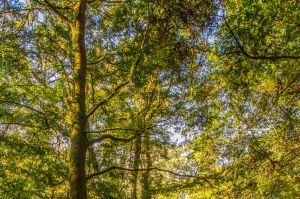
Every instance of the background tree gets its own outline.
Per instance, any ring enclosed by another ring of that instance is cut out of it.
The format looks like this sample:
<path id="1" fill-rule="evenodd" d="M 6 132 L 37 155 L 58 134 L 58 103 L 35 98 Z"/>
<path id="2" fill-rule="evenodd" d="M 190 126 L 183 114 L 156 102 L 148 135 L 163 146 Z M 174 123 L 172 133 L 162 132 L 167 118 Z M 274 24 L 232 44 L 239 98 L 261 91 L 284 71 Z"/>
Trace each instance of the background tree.
<path id="1" fill-rule="evenodd" d="M 299 14 L 299 4 L 295 1 L 226 1 L 222 3 L 223 9 L 220 19 L 220 28 L 217 35 L 214 39 L 215 46 L 210 55 L 211 66 L 217 72 L 209 76 L 213 85 L 204 85 L 201 90 L 213 87 L 211 94 L 215 94 L 219 101 L 205 102 L 212 116 L 203 132 L 191 141 L 192 155 L 202 163 L 199 167 L 203 166 L 203 161 L 211 160 L 226 169 L 222 183 L 209 191 L 209 197 L 258 198 L 297 198 L 299 185 L 297 169 L 299 160 L 298 145 L 299 129 L 299 108 L 298 104 L 299 98 L 299 84 L 298 80 L 299 50 L 296 46 L 299 42 L 299 30 L 298 26 Z M 204 154 L 210 154 L 209 157 L 203 157 Z"/>

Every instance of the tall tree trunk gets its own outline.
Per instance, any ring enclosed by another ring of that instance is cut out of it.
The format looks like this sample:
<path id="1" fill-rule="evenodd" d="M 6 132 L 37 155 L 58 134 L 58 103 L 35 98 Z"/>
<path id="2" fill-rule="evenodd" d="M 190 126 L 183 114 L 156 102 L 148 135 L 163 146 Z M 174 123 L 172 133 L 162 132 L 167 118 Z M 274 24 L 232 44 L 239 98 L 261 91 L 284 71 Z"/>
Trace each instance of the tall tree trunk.
<path id="1" fill-rule="evenodd" d="M 140 161 L 141 145 L 141 134 L 138 134 L 135 141 L 135 148 L 134 165 L 134 169 L 138 170 L 139 169 Z M 132 186 L 131 199 L 137 199 L 137 191 L 138 175 L 139 171 L 134 171 L 133 174 L 132 182 Z"/>
<path id="2" fill-rule="evenodd" d="M 85 163 L 87 147 L 88 145 L 86 133 L 87 120 L 86 115 L 86 98 L 85 94 L 86 80 L 86 75 L 87 61 L 85 45 L 85 28 L 86 18 L 85 14 L 86 10 L 86 0 L 80 0 L 74 8 L 76 13 L 76 18 L 74 22 L 70 24 L 71 28 L 72 39 L 74 56 L 75 60 L 74 61 L 74 93 L 72 101 L 72 108 L 71 112 L 72 116 L 72 126 L 70 140 L 71 138 L 71 144 L 69 164 L 69 172 L 70 194 L 70 199 L 83 199 L 87 198 L 86 178 L 85 169 Z"/>
<path id="3" fill-rule="evenodd" d="M 148 132 L 145 135 L 144 143 L 145 149 L 145 167 L 147 170 L 143 173 L 142 180 L 142 194 L 141 198 L 144 199 L 151 199 L 150 186 L 150 169 L 152 165 L 151 162 L 151 157 L 150 140 L 150 136 Z"/>

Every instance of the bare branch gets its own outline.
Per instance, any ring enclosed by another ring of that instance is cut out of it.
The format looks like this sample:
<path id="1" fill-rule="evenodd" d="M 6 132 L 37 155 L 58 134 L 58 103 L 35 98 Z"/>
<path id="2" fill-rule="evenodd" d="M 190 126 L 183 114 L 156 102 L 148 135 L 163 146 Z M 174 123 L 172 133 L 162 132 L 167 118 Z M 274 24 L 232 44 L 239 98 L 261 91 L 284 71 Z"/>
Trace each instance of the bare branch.
<path id="1" fill-rule="evenodd" d="M 87 118 L 91 116 L 99 107 L 104 105 L 105 104 L 117 94 L 122 87 L 126 86 L 129 82 L 130 81 L 127 81 L 123 83 L 114 89 L 114 91 L 105 99 L 96 105 L 88 112 L 87 117 Z"/>
<path id="2" fill-rule="evenodd" d="M 227 21 L 225 17 L 223 17 L 225 24 L 229 30 L 230 33 L 234 39 L 237 45 L 241 51 L 239 51 L 247 57 L 251 59 L 255 59 L 259 60 L 260 59 L 265 60 L 269 60 L 286 59 L 300 59 L 300 56 L 280 55 L 282 56 L 275 55 L 273 56 L 258 56 L 250 55 L 245 49 L 231 28 Z"/>

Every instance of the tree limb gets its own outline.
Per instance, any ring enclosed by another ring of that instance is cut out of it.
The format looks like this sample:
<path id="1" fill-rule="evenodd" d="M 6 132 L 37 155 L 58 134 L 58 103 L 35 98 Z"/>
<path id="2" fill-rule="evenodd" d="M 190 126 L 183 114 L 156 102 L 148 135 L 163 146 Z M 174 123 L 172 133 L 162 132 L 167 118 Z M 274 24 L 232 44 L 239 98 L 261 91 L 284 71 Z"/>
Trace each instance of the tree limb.
<path id="1" fill-rule="evenodd" d="M 87 3 L 90 4 L 91 4 L 95 2 L 99 0 L 97 0 L 88 0 Z M 100 0 L 98 1 L 102 3 L 103 2 L 105 2 L 105 0 Z"/>
<path id="2" fill-rule="evenodd" d="M 125 86 L 130 82 L 128 81 L 127 81 L 123 83 L 114 89 L 114 91 L 105 99 L 96 105 L 88 112 L 87 117 L 87 118 L 91 116 L 99 107 L 105 104 L 116 95 L 121 88 Z"/>
<path id="3" fill-rule="evenodd" d="M 91 116 L 98 108 L 106 103 L 117 94 L 120 89 L 125 86 L 131 81 L 134 70 L 140 63 L 142 56 L 142 54 L 140 54 L 134 65 L 131 67 L 128 79 L 129 79 L 129 80 L 123 83 L 122 84 L 115 88 L 114 92 L 113 92 L 105 99 L 98 104 L 93 107 L 88 113 L 86 116 L 87 118 Z"/>
<path id="4" fill-rule="evenodd" d="M 300 59 L 300 56 L 285 55 L 277 56 L 279 55 L 269 56 L 255 56 L 248 53 L 243 46 L 231 28 L 227 21 L 225 17 L 223 17 L 225 24 L 229 30 L 230 33 L 234 39 L 237 45 L 241 51 L 241 53 L 245 55 L 247 57 L 251 59 L 255 59 L 259 60 L 260 59 L 265 60 L 269 60 L 286 59 Z"/>
<path id="5" fill-rule="evenodd" d="M 109 128 L 98 131 L 94 131 L 88 132 L 86 133 L 103 133 L 109 131 L 130 131 L 139 132 L 143 132 L 143 131 L 151 129 L 155 127 L 156 126 L 153 126 L 149 127 L 140 129 L 128 128 L 123 128 L 119 127 L 113 128 Z"/>
<path id="6" fill-rule="evenodd" d="M 42 3 L 41 2 L 36 0 L 37 3 L 41 5 L 46 6 L 49 8 L 60 17 L 64 20 L 70 22 L 71 22 L 71 20 L 60 12 L 60 11 L 57 10 L 59 9 L 67 9 L 65 8 L 60 8 L 56 6 L 55 6 L 52 4 L 47 0 L 43 0 L 46 4 L 46 5 Z"/>
<path id="7" fill-rule="evenodd" d="M 0 104 L 3 103 L 12 104 L 16 106 L 26 108 L 33 111 L 38 113 L 42 115 L 44 117 L 46 126 L 47 126 L 48 129 L 49 127 L 49 122 L 47 117 L 45 113 L 34 108 L 26 105 L 24 105 L 20 103 L 15 102 L 6 100 L 0 100 Z"/>
<path id="8" fill-rule="evenodd" d="M 210 184 L 211 186 L 211 183 L 207 180 L 210 179 L 214 179 L 217 177 L 209 176 L 199 176 L 184 174 L 177 173 L 173 171 L 165 169 L 158 168 L 154 167 L 150 168 L 141 168 L 139 169 L 125 168 L 117 166 L 112 166 L 99 172 L 94 173 L 90 175 L 88 175 L 86 179 L 88 180 L 92 178 L 103 174 L 108 172 L 112 170 L 118 170 L 134 172 L 141 171 L 159 171 L 168 173 L 176 176 L 188 178 L 194 178 L 204 180 Z"/>
<path id="9" fill-rule="evenodd" d="M 89 141 L 89 145 L 93 145 L 93 144 L 101 142 L 106 139 L 109 139 L 113 141 L 120 142 L 129 142 L 136 138 L 136 135 L 134 135 L 128 138 L 123 138 L 112 136 L 114 135 L 106 134 L 108 135 L 104 135 L 100 137 Z"/>

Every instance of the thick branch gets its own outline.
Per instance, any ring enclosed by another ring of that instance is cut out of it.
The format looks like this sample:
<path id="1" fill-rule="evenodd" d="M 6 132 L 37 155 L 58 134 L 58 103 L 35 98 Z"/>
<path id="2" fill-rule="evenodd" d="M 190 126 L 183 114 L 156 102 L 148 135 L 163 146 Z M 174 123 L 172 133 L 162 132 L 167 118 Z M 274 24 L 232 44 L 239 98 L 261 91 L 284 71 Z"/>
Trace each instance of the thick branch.
<path id="1" fill-rule="evenodd" d="M 127 81 L 123 83 L 117 87 L 115 89 L 108 97 L 96 105 L 88 112 L 87 117 L 87 118 L 91 116 L 99 107 L 104 105 L 105 104 L 116 95 L 121 88 L 125 86 L 130 82 L 128 81 Z"/>
<path id="2" fill-rule="evenodd" d="M 268 60 L 285 59 L 300 59 L 300 56 L 285 55 L 277 56 L 279 55 L 269 56 L 255 56 L 248 53 L 243 46 L 231 28 L 227 21 L 225 17 L 224 16 L 224 20 L 225 24 L 229 30 L 230 33 L 234 39 L 237 45 L 241 51 L 241 53 L 245 55 L 247 57 L 251 59 L 259 59 Z"/>
<path id="3" fill-rule="evenodd" d="M 87 176 L 87 180 L 91 179 L 92 178 L 103 174 L 108 172 L 112 170 L 118 170 L 134 172 L 141 171 L 159 171 L 168 173 L 176 176 L 188 178 L 194 178 L 203 180 L 208 181 L 208 179 L 214 179 L 217 177 L 209 176 L 202 176 L 204 177 L 199 176 L 191 175 L 176 173 L 176 172 L 165 169 L 158 168 L 154 167 L 150 168 L 142 168 L 138 169 L 126 168 L 115 166 L 113 166 L 106 169 L 96 173 L 90 174 L 92 175 Z"/>
<path id="4" fill-rule="evenodd" d="M 128 138 L 122 138 L 113 136 L 109 134 L 105 135 L 104 135 L 100 137 L 89 141 L 89 143 L 90 145 L 101 142 L 106 139 L 110 139 L 110 140 L 118 142 L 129 142 L 136 138 L 136 135 L 132 136 Z"/>

